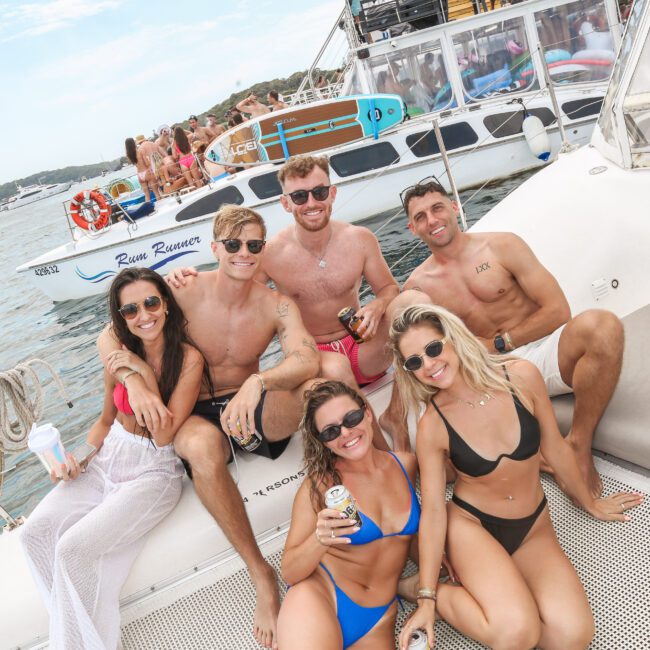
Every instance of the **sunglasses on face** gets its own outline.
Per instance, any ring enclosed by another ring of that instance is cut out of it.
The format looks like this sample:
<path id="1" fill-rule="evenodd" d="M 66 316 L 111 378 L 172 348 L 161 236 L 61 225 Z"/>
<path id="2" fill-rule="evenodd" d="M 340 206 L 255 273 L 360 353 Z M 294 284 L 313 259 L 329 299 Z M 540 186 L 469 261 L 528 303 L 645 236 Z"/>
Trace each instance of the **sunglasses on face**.
<path id="1" fill-rule="evenodd" d="M 429 176 L 422 179 L 415 184 L 408 187 L 401 191 L 399 195 L 401 203 L 405 210 L 411 193 L 416 189 L 425 186 L 431 186 L 431 191 L 437 191 L 446 196 L 446 192 L 439 181 L 436 176 Z"/>
<path id="2" fill-rule="evenodd" d="M 253 254 L 259 254 L 262 250 L 266 242 L 260 239 L 248 240 L 246 243 L 239 239 L 235 238 L 229 239 L 216 240 L 218 244 L 222 242 L 227 252 L 231 254 L 236 253 L 240 250 L 244 242 L 249 252 Z"/>
<path id="3" fill-rule="evenodd" d="M 149 296 L 141 303 L 128 303 L 122 306 L 119 310 L 119 312 L 125 320 L 131 320 L 135 318 L 139 311 L 140 304 L 142 305 L 145 311 L 150 313 L 158 311 L 161 307 L 162 301 L 159 296 Z"/>
<path id="4" fill-rule="evenodd" d="M 325 443 L 333 441 L 341 435 L 342 429 L 344 427 L 349 429 L 358 426 L 364 418 L 365 410 L 365 406 L 349 412 L 344 416 L 340 425 L 329 425 L 317 434 L 318 439 L 322 442 Z"/>
<path id="5" fill-rule="evenodd" d="M 328 198 L 331 186 L 318 186 L 309 190 L 297 190 L 284 195 L 290 197 L 294 204 L 301 205 L 307 203 L 310 192 L 316 201 L 323 201 Z"/>
<path id="6" fill-rule="evenodd" d="M 425 355 L 430 358 L 437 358 L 441 353 L 446 339 L 436 340 L 432 341 L 425 346 L 424 351 Z M 423 359 L 424 355 L 412 355 L 404 360 L 403 369 L 409 372 L 414 372 L 420 369 L 423 365 L 424 361 Z"/>

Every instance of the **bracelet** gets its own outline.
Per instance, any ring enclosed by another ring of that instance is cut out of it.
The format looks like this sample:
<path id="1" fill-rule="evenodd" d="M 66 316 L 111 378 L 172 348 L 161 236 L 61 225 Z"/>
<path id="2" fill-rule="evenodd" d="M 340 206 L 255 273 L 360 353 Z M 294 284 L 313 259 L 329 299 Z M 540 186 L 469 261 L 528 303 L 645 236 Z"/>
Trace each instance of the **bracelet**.
<path id="1" fill-rule="evenodd" d="M 420 588 L 417 593 L 417 600 L 422 599 L 426 599 L 436 601 L 437 597 L 436 590 L 428 588 Z"/>
<path id="2" fill-rule="evenodd" d="M 125 386 L 125 382 L 127 378 L 131 376 L 133 374 L 138 374 L 138 372 L 137 371 L 132 369 L 133 370 L 131 370 L 124 374 L 120 381 L 122 384 L 123 385 Z"/>
<path id="3" fill-rule="evenodd" d="M 264 381 L 261 375 L 257 373 L 255 373 L 250 376 L 256 377 L 259 381 L 261 385 L 262 392 L 264 392 L 266 390 Z"/>
<path id="4" fill-rule="evenodd" d="M 515 348 L 510 335 L 508 332 L 504 332 L 502 336 L 507 346 L 507 351 L 513 351 Z"/>

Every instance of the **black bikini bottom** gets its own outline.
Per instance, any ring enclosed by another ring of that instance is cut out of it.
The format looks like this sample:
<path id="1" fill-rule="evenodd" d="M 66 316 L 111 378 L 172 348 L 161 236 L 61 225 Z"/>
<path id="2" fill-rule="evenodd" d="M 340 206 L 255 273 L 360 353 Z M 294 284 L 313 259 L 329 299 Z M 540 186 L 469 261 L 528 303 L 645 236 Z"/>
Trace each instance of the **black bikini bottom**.
<path id="1" fill-rule="evenodd" d="M 484 513 L 475 507 L 459 498 L 454 494 L 452 497 L 452 501 L 461 508 L 478 518 L 483 527 L 502 545 L 507 552 L 511 555 L 517 550 L 541 513 L 545 508 L 547 501 L 545 495 L 533 514 L 523 518 L 513 519 L 498 517 Z"/>

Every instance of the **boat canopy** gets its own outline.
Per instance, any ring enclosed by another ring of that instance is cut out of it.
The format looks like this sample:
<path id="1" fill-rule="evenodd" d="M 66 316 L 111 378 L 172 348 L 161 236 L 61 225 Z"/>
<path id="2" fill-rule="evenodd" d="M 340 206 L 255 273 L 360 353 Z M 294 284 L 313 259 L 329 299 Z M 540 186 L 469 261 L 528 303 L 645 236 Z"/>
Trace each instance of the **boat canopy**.
<path id="1" fill-rule="evenodd" d="M 648 35 L 650 28 L 650 18 L 647 11 L 648 0 L 635 0 L 628 20 L 621 47 L 598 123 L 591 142 L 609 159 L 624 168 L 650 168 L 650 42 Z"/>
<path id="2" fill-rule="evenodd" d="M 543 93 L 546 86 L 541 68 L 541 51 L 543 51 L 553 85 L 579 84 L 605 80 L 610 76 L 620 41 L 620 21 L 616 4 L 610 0 L 584 0 L 563 2 L 549 1 L 517 4 L 478 16 L 408 33 L 357 50 L 357 59 L 351 81 L 345 88 L 347 94 L 382 92 L 402 95 L 411 116 L 463 106 L 472 107 L 493 97 L 538 90 Z"/>

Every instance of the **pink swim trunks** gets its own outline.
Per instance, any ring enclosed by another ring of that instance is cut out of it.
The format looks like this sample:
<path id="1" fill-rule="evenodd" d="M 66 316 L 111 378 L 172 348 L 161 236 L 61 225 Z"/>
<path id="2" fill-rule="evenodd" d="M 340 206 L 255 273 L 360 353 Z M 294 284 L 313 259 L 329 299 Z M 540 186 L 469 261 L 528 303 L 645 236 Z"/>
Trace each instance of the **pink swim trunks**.
<path id="1" fill-rule="evenodd" d="M 383 372 L 375 376 L 369 377 L 366 376 L 360 371 L 358 359 L 359 345 L 350 334 L 344 338 L 326 343 L 317 343 L 317 348 L 322 351 L 329 351 L 338 353 L 347 357 L 350 363 L 355 379 L 360 386 L 370 383 L 382 377 L 385 373 Z"/>

